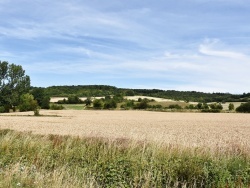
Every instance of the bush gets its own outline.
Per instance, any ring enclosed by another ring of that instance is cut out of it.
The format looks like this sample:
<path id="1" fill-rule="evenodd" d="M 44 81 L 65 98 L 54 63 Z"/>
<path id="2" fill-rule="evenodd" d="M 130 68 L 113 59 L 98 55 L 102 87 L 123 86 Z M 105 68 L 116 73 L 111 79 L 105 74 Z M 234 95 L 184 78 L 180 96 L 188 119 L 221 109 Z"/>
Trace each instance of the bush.
<path id="1" fill-rule="evenodd" d="M 19 109 L 21 112 L 24 111 L 34 111 L 38 106 L 36 99 L 35 101 L 33 95 L 26 93 L 28 94 L 23 94 L 20 98 L 20 102 Z"/>
<path id="2" fill-rule="evenodd" d="M 232 103 L 230 103 L 228 107 L 229 111 L 235 110 L 234 109 L 234 104 Z"/>
<path id="3" fill-rule="evenodd" d="M 68 104 L 80 104 L 84 102 L 77 96 L 75 95 L 69 95 L 68 98 Z"/>
<path id="4" fill-rule="evenodd" d="M 65 108 L 62 106 L 62 105 L 52 104 L 50 107 L 51 110 L 61 110 Z"/>
<path id="5" fill-rule="evenodd" d="M 211 109 L 223 110 L 221 109 L 223 109 L 223 105 L 222 107 L 221 103 L 214 103 L 209 105 Z"/>
<path id="6" fill-rule="evenodd" d="M 135 109 L 146 109 L 148 107 L 148 103 L 146 99 L 145 101 L 144 98 L 142 101 L 136 104 Z"/>
<path id="7" fill-rule="evenodd" d="M 86 106 L 90 106 L 92 103 L 91 97 L 90 99 L 88 96 L 88 98 L 83 101 L 83 102 Z"/>
<path id="8" fill-rule="evenodd" d="M 5 108 L 2 106 L 0 106 L 0 113 L 4 113 L 5 112 Z"/>
<path id="9" fill-rule="evenodd" d="M 39 106 L 43 109 L 49 109 L 50 107 L 50 97 L 46 95 L 45 90 L 44 88 L 34 88 L 31 90 L 31 94 L 35 97 L 34 98 L 37 102 Z"/>
<path id="10" fill-rule="evenodd" d="M 109 101 L 105 101 L 104 105 L 104 109 L 113 109 L 117 108 L 117 104 L 115 100 L 107 100 Z"/>
<path id="11" fill-rule="evenodd" d="M 97 109 L 102 109 L 103 107 L 103 101 L 100 99 L 95 99 L 93 102 L 93 107 Z"/>
<path id="12" fill-rule="evenodd" d="M 238 107 L 236 108 L 236 112 L 246 113 L 250 113 L 250 102 L 246 102 L 248 103 L 243 103 Z"/>
<path id="13" fill-rule="evenodd" d="M 120 106 L 122 107 L 120 108 L 127 109 L 133 109 L 135 105 L 134 102 L 134 100 L 126 100 L 126 102 Z"/>
<path id="14" fill-rule="evenodd" d="M 180 105 L 176 104 L 172 105 L 169 105 L 169 108 L 172 109 L 182 109 L 182 107 Z"/>

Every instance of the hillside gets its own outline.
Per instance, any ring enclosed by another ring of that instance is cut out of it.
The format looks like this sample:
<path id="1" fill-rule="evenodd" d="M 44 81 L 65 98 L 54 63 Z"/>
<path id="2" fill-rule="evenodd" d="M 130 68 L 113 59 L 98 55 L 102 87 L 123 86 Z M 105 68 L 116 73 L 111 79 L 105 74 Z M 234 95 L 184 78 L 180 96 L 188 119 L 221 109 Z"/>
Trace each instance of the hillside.
<path id="1" fill-rule="evenodd" d="M 113 86 L 101 85 L 79 85 L 75 86 L 74 85 L 70 86 L 54 86 L 43 88 L 48 96 L 53 97 L 64 97 L 69 95 L 74 94 L 80 97 L 96 97 L 121 94 L 125 96 L 130 96 L 139 95 L 152 97 L 156 97 L 175 100 L 179 100 L 199 102 L 207 102 L 205 103 L 212 102 L 246 102 L 250 100 L 250 93 L 239 94 L 221 93 L 208 93 L 193 91 L 181 91 L 171 90 L 149 89 L 138 89 L 118 88 Z"/>

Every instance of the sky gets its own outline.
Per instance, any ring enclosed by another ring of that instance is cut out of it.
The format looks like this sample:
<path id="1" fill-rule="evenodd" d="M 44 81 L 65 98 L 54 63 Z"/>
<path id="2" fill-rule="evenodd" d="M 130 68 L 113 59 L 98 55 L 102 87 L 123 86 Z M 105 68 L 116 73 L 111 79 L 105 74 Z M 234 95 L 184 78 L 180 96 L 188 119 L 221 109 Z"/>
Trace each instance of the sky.
<path id="1" fill-rule="evenodd" d="M 46 87 L 56 85 L 110 85 L 122 88 L 135 88 L 211 92 L 227 92 L 237 94 L 250 91 L 250 0 L 137 0 L 35 0 L 0 0 L 0 60 L 21 65 L 31 79 L 31 86 Z"/>

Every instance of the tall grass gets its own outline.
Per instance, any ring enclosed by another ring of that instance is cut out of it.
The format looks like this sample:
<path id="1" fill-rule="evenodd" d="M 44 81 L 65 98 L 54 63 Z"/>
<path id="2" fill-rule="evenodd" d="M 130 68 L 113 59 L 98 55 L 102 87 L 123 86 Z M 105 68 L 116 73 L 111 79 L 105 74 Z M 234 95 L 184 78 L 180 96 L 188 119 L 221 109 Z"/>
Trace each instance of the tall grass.
<path id="1" fill-rule="evenodd" d="M 36 187 L 250 187 L 250 154 L 245 152 L 240 148 L 235 148 L 234 152 L 225 150 L 216 152 L 214 151 L 209 152 L 204 148 L 182 148 L 178 146 L 141 142 L 136 142 L 129 140 L 122 139 L 116 140 L 110 140 L 102 138 L 81 138 L 66 136 L 49 135 L 49 136 L 32 135 L 31 133 L 22 133 L 9 130 L 0 130 L 0 187 L 25 187 L 29 188 Z"/>

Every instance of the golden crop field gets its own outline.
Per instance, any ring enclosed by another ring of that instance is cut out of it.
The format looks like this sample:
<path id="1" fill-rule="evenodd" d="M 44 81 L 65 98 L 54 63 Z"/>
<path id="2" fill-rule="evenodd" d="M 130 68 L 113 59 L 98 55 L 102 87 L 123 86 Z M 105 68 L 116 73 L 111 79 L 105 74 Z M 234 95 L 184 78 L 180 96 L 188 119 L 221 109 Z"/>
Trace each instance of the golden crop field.
<path id="1" fill-rule="evenodd" d="M 11 129 L 21 131 L 30 131 L 36 134 L 47 134 L 70 135 L 85 137 L 102 137 L 110 139 L 127 139 L 153 141 L 174 145 L 189 147 L 195 147 L 204 146 L 211 149 L 220 148 L 235 148 L 242 147 L 249 151 L 250 149 L 250 114 L 224 113 L 209 114 L 207 113 L 172 113 L 160 112 L 138 111 L 107 111 L 65 110 L 59 111 L 45 110 L 41 110 L 40 114 L 45 116 L 34 117 L 33 112 L 15 113 L 4 114 L 0 116 L 0 129 Z"/>
<path id="2" fill-rule="evenodd" d="M 0 129 L 11 129 L 21 131 L 30 131 L 36 134 L 48 134 L 71 135 L 83 137 L 102 137 L 112 139 L 126 138 L 124 139 L 147 140 L 190 147 L 197 146 L 205 146 L 210 148 L 219 147 L 228 147 L 240 145 L 246 147 L 250 147 L 250 114 L 224 113 L 211 114 L 203 113 L 173 113 L 159 112 L 137 111 L 86 111 L 64 110 L 60 111 L 42 110 L 41 114 L 47 116 L 34 117 L 32 112 L 16 113 L 12 113 L 0 116 Z"/>

